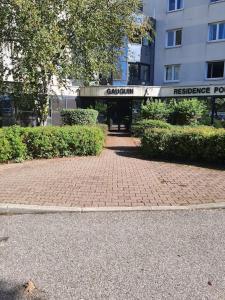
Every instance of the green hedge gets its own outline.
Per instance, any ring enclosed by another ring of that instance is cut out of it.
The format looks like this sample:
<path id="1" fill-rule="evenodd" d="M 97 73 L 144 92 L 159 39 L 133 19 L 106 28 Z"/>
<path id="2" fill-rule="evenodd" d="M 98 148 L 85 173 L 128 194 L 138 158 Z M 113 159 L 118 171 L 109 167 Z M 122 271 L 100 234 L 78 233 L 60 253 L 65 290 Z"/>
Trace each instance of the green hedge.
<path id="1" fill-rule="evenodd" d="M 152 101 L 142 106 L 142 117 L 145 119 L 150 119 L 166 121 L 168 119 L 170 112 L 170 107 L 167 103 L 159 101 Z"/>
<path id="2" fill-rule="evenodd" d="M 0 162 L 3 162 L 11 160 L 18 161 L 16 162 L 23 161 L 27 156 L 27 150 L 26 146 L 23 142 L 22 136 L 23 136 L 24 131 L 22 128 L 15 126 L 14 126 L 6 128 L 0 130 Z"/>
<path id="3" fill-rule="evenodd" d="M 206 113 L 207 109 L 206 103 L 200 100 L 196 99 L 184 99 L 179 101 L 177 101 L 172 104 L 170 104 L 170 109 L 171 111 L 169 116 L 169 120 L 172 124 L 177 125 L 190 125 L 195 123 Z"/>
<path id="4" fill-rule="evenodd" d="M 216 129 L 209 127 L 202 127 L 190 128 L 186 127 L 182 128 L 177 127 L 170 129 L 147 129 L 142 139 L 142 149 L 144 154 L 149 158 L 156 158 L 172 160 L 187 161 L 199 162 L 203 161 L 211 163 L 225 163 L 225 129 Z"/>
<path id="5" fill-rule="evenodd" d="M 131 126 L 131 131 L 134 136 L 139 137 L 143 136 L 144 133 L 146 129 L 151 128 L 164 128 L 168 129 L 172 128 L 172 125 L 167 123 L 163 121 L 157 120 L 151 120 L 145 119 L 147 120 L 142 120 L 137 122 Z"/>
<path id="6" fill-rule="evenodd" d="M 205 101 L 194 98 L 192 99 L 188 99 L 176 100 L 174 99 L 168 103 L 167 102 L 155 101 L 148 102 L 147 104 L 142 106 L 142 118 L 146 119 L 150 119 L 166 121 L 174 125 L 190 125 L 199 121 L 207 112 L 207 105 Z"/>
<path id="7" fill-rule="evenodd" d="M 94 125 L 97 123 L 98 111 L 97 111 L 93 109 L 65 109 L 61 111 L 61 115 L 63 122 L 64 125 Z"/>
<path id="8" fill-rule="evenodd" d="M 101 128 L 101 129 L 105 135 L 106 136 L 108 132 L 108 125 L 106 124 L 100 123 L 96 125 L 100 128 Z"/>
<path id="9" fill-rule="evenodd" d="M 15 161 L 21 161 L 26 159 L 39 158 L 48 158 L 69 156 L 73 156 L 77 155 L 81 156 L 90 155 L 97 155 L 103 150 L 105 136 L 103 131 L 100 127 L 94 126 L 76 126 L 54 127 L 21 128 L 16 126 L 0 130 L 0 162 Z"/>

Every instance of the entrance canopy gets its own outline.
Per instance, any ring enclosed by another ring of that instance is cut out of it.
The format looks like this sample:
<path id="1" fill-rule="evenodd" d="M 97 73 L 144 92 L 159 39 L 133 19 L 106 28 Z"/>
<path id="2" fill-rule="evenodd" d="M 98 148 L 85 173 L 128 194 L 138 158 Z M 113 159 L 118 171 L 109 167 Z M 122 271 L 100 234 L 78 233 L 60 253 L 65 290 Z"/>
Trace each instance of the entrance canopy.
<path id="1" fill-rule="evenodd" d="M 221 97 L 225 96 L 225 85 L 205 85 L 201 86 L 178 86 L 174 87 L 158 86 L 123 86 L 119 87 L 109 86 L 100 86 L 80 87 L 80 97 L 93 98 L 149 98 L 154 97 L 152 98 L 183 97 L 181 98 L 188 97 Z"/>

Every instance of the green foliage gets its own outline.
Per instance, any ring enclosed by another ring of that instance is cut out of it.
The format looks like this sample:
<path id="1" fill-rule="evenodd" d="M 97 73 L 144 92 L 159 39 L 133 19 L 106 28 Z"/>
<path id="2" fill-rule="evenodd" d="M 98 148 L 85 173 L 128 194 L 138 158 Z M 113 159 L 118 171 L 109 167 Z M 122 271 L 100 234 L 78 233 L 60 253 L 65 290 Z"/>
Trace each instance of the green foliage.
<path id="1" fill-rule="evenodd" d="M 23 133 L 22 129 L 16 126 L 12 126 L 14 127 L 10 127 L 3 129 L 0 130 L 0 162 L 11 160 L 18 162 L 23 161 L 27 156 L 27 150 L 26 146 L 23 142 L 23 138 L 22 137 Z"/>
<path id="2" fill-rule="evenodd" d="M 100 123 L 97 125 L 100 129 L 101 127 L 101 129 L 106 137 L 108 130 L 108 125 L 106 124 L 102 124 Z"/>
<path id="3" fill-rule="evenodd" d="M 59 146 L 63 148 L 67 146 L 64 140 L 59 141 L 63 144 L 59 145 L 58 143 L 59 135 L 58 137 L 58 132 L 55 128 L 45 127 L 41 128 L 30 128 L 26 129 L 24 137 L 25 144 L 27 145 L 28 154 L 30 158 L 48 158 L 60 156 L 61 152 L 60 154 Z"/>
<path id="4" fill-rule="evenodd" d="M 8 140 L 3 131 L 3 130 L 0 129 L 0 162 L 4 162 L 8 161 L 12 159 L 12 152 L 9 141 Z"/>
<path id="5" fill-rule="evenodd" d="M 43 124 L 48 116 L 49 94 L 52 90 L 52 81 L 57 82 L 63 87 L 67 85 L 65 78 L 76 78 L 88 85 L 92 80 L 96 80 L 95 75 L 99 73 L 109 76 L 116 68 L 116 63 L 121 54 L 125 36 L 130 36 L 134 30 L 132 25 L 136 23 L 135 13 L 140 5 L 140 0 L 109 1 L 105 0 L 52 0 L 44 1 L 22 0 L 0 1 L 0 87 L 4 79 L 12 75 L 14 79 L 13 92 L 22 102 L 25 95 L 31 95 L 39 125 Z M 5 67 L 1 64 L 3 53 L 3 45 L 13 50 L 8 56 L 12 56 L 12 63 Z M 152 25 L 146 21 L 140 27 L 142 36 L 146 36 Z"/>
<path id="6" fill-rule="evenodd" d="M 214 119 L 214 124 L 212 125 L 216 128 L 225 128 L 225 121 L 224 120 Z"/>
<path id="7" fill-rule="evenodd" d="M 106 114 L 107 112 L 107 104 L 106 103 L 98 102 L 95 104 L 95 108 L 93 108 L 99 112 L 99 114 Z"/>
<path id="8" fill-rule="evenodd" d="M 97 155 L 103 150 L 105 136 L 103 130 L 97 126 L 66 126 L 62 127 L 49 127 L 23 128 L 17 127 L 1 129 L 0 132 L 0 162 L 5 162 L 13 160 L 16 161 L 20 161 L 27 158 L 48 158 L 69 156 L 80 155 L 78 156 L 91 155 Z"/>
<path id="9" fill-rule="evenodd" d="M 61 111 L 61 115 L 63 122 L 64 125 L 95 125 L 97 121 L 98 113 L 99 112 L 93 109 L 65 109 Z"/>
<path id="10" fill-rule="evenodd" d="M 159 101 L 155 102 L 150 102 L 142 107 L 142 117 L 145 119 L 150 119 L 167 121 L 174 125 L 190 125 L 197 122 L 207 111 L 207 106 L 204 102 L 197 99 L 184 99 L 182 100 L 175 100 L 170 103 L 162 102 Z"/>
<path id="11" fill-rule="evenodd" d="M 201 118 L 201 116 L 205 113 L 207 108 L 206 104 L 202 101 L 200 101 L 197 99 L 185 99 L 181 101 L 176 101 L 172 104 L 170 106 L 171 113 L 170 114 L 169 120 L 172 124 L 177 125 L 190 125 L 193 123 L 197 123 L 197 120 Z"/>
<path id="12" fill-rule="evenodd" d="M 182 161 L 190 161 L 199 162 L 203 161 L 211 163 L 217 162 L 218 163 L 225 164 L 225 131 L 222 129 L 217 129 L 205 126 L 206 127 L 175 127 L 171 129 L 152 129 L 146 130 L 142 140 L 142 146 L 143 152 L 147 157 Z"/>
<path id="13" fill-rule="evenodd" d="M 142 117 L 145 119 L 159 120 L 166 121 L 168 118 L 170 113 L 170 109 L 168 105 L 164 102 L 156 101 L 158 102 L 152 102 L 152 101 L 142 106 Z"/>
<path id="14" fill-rule="evenodd" d="M 199 125 L 202 125 L 211 126 L 211 116 L 208 115 L 210 114 L 205 114 L 207 115 L 203 115 L 203 116 L 198 122 Z M 225 121 L 223 120 L 219 120 L 221 119 L 214 118 L 214 122 L 213 127 L 218 128 L 218 129 L 221 128 L 225 128 Z"/>
<path id="15" fill-rule="evenodd" d="M 66 126 L 64 127 L 55 127 L 39 128 L 27 129 L 25 135 L 25 142 L 27 146 L 28 151 L 28 155 L 33 158 L 47 158 L 68 156 L 75 155 L 96 155 L 100 153 L 102 149 L 104 141 L 104 135 L 101 129 L 97 127 L 79 126 Z"/>
<path id="16" fill-rule="evenodd" d="M 132 125 L 131 130 L 132 134 L 137 137 L 142 137 L 146 129 L 151 128 L 165 128 L 169 129 L 172 128 L 172 125 L 163 121 L 159 120 L 151 120 L 146 119 L 139 121 Z"/>
<path id="17" fill-rule="evenodd" d="M 10 145 L 11 151 L 11 160 L 18 161 L 23 161 L 27 156 L 27 150 L 26 146 L 23 142 L 22 135 L 23 137 L 23 129 L 17 126 L 14 126 L 4 129 L 5 135 Z"/>
<path id="18" fill-rule="evenodd" d="M 139 43 L 140 41 L 140 37 L 144 37 L 145 38 L 150 42 L 152 41 L 153 37 L 155 34 L 153 30 L 154 27 L 150 18 L 146 16 L 142 16 L 142 22 L 134 22 L 130 24 L 130 28 L 128 36 L 130 42 L 133 43 Z"/>
<path id="19" fill-rule="evenodd" d="M 207 126 L 211 126 L 211 116 L 207 113 L 205 113 L 205 115 L 204 113 L 198 121 L 198 123 L 201 127 L 201 125 L 205 126 L 203 125 Z"/>

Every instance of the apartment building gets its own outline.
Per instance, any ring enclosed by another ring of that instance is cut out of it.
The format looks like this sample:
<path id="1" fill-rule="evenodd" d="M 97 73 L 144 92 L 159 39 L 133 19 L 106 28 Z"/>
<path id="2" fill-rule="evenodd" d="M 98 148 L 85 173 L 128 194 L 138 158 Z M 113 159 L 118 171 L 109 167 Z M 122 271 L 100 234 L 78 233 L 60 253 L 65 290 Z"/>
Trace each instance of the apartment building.
<path id="1" fill-rule="evenodd" d="M 112 78 L 109 78 L 112 80 L 105 81 L 107 80 L 100 81 L 100 85 L 112 84 L 110 85 L 115 86 L 140 85 L 147 86 L 153 85 L 154 73 L 154 51 L 155 47 L 154 42 L 154 36 L 152 32 L 149 32 L 149 38 L 142 38 L 137 35 L 131 40 L 127 38 L 124 39 L 124 46 L 122 50 L 122 53 L 119 59 L 117 67 L 117 72 L 114 73 Z M 147 16 L 141 12 L 136 14 L 136 21 L 138 25 L 148 20 L 151 23 L 153 28 L 155 27 L 155 20 L 152 18 Z"/>
<path id="2" fill-rule="evenodd" d="M 143 14 L 151 18 L 155 27 L 155 38 L 151 43 L 147 40 L 138 38 L 134 41 L 125 40 L 124 52 L 121 56 L 118 63 L 118 72 L 113 75 L 112 81 L 104 80 L 94 83 L 89 87 L 79 87 L 79 83 L 71 81 L 70 89 L 62 89 L 55 86 L 55 96 L 51 104 L 49 124 L 60 124 L 60 112 L 62 108 L 89 107 L 94 107 L 98 104 L 107 106 L 108 120 L 112 119 L 115 124 L 120 120 L 131 120 L 138 112 L 143 99 L 152 98 L 197 97 L 213 98 L 218 97 L 225 98 L 225 0 L 143 0 Z M 10 103 L 9 98 L 0 98 L 0 127 L 3 119 L 8 120 L 13 113 L 13 107 Z"/>
<path id="3" fill-rule="evenodd" d="M 138 85 L 142 85 L 146 86 L 153 85 L 154 73 L 154 42 L 149 40 L 146 38 L 137 38 L 136 40 L 132 41 L 127 40 L 124 47 L 123 54 L 120 58 L 118 72 L 113 76 L 113 80 L 112 85 L 115 86 Z M 152 20 L 152 21 L 154 25 L 154 20 Z"/>
<path id="4" fill-rule="evenodd" d="M 225 80 L 225 0 L 144 0 L 144 13 L 154 17 L 156 21 L 155 53 L 154 80 L 154 85 L 161 86 L 209 85 L 224 84 Z"/>

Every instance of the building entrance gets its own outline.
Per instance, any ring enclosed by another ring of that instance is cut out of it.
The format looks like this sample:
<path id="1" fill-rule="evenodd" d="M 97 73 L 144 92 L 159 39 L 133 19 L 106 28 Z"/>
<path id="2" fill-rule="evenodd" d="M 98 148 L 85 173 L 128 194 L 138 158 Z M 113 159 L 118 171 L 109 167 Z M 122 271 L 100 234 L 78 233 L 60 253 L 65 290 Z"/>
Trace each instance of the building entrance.
<path id="1" fill-rule="evenodd" d="M 107 122 L 109 127 L 109 131 L 129 131 L 132 121 L 132 100 L 118 99 L 107 101 Z"/>
<path id="2" fill-rule="evenodd" d="M 136 107 L 133 99 L 129 98 L 103 99 L 87 98 L 83 98 L 77 103 L 77 107 L 86 109 L 87 108 L 93 108 L 99 112 L 98 121 L 100 123 L 104 123 L 108 125 L 109 131 L 129 131 L 131 127 L 133 114 L 133 108 Z"/>

